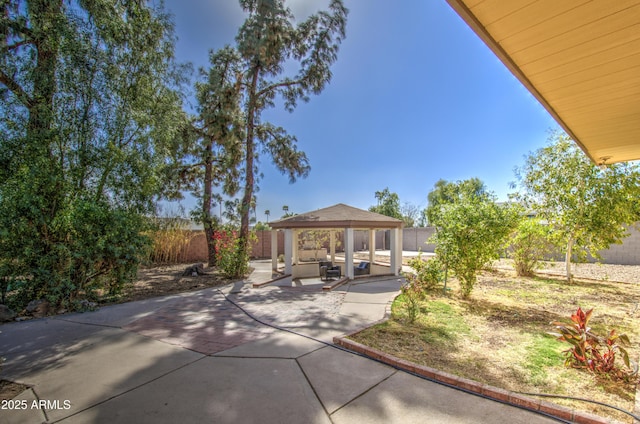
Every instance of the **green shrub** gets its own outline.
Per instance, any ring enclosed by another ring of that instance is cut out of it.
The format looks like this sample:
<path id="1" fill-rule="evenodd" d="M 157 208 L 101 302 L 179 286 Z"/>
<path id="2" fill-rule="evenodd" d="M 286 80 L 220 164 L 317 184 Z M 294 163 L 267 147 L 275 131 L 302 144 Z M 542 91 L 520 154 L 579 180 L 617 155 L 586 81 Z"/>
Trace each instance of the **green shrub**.
<path id="1" fill-rule="evenodd" d="M 149 244 L 149 238 L 142 233 L 147 229 L 147 221 L 138 214 L 123 208 L 114 207 L 106 203 L 79 199 L 63 206 L 49 225 L 37 228 L 36 223 L 23 219 L 16 218 L 12 236 L 0 235 L 0 276 L 7 284 L 1 288 L 7 291 L 7 301 L 18 310 L 24 308 L 30 300 L 45 298 L 55 306 L 72 309 L 77 299 L 95 299 L 101 294 L 118 295 L 125 284 L 135 278 L 138 265 Z M 39 233 L 46 226 L 48 238 Z"/>
<path id="2" fill-rule="evenodd" d="M 234 229 L 229 228 L 213 232 L 216 240 L 216 262 L 218 267 L 227 278 L 238 278 L 247 274 L 249 269 L 249 258 L 250 254 L 248 249 L 241 249 L 240 238 L 238 232 Z"/>
<path id="3" fill-rule="evenodd" d="M 524 217 L 518 224 L 518 227 L 512 234 L 508 241 L 507 255 L 513 259 L 516 272 L 520 276 L 529 276 L 533 275 L 534 270 L 539 267 L 539 263 L 547 255 L 553 251 L 554 246 L 551 241 L 552 229 L 549 225 L 541 224 L 540 219 Z"/>
<path id="4" fill-rule="evenodd" d="M 442 263 L 436 258 L 425 260 L 422 259 L 422 252 L 418 256 L 409 260 L 408 264 L 416 273 L 405 273 L 404 275 L 406 279 L 416 285 L 420 289 L 424 291 L 429 291 L 434 289 L 442 282 L 444 275 L 444 268 Z"/>
<path id="5" fill-rule="evenodd" d="M 430 221 L 436 228 L 435 234 L 430 238 L 430 242 L 436 244 L 436 253 L 449 270 L 453 271 L 460 282 L 461 292 L 462 297 L 469 297 L 476 281 L 476 274 L 490 262 L 498 257 L 505 240 L 517 223 L 518 215 L 517 209 L 509 204 L 497 204 L 495 195 L 487 192 L 479 193 L 465 193 L 464 187 L 471 183 L 462 181 L 451 186 L 451 191 L 460 193 L 449 201 L 440 203 L 437 207 L 431 208 Z"/>

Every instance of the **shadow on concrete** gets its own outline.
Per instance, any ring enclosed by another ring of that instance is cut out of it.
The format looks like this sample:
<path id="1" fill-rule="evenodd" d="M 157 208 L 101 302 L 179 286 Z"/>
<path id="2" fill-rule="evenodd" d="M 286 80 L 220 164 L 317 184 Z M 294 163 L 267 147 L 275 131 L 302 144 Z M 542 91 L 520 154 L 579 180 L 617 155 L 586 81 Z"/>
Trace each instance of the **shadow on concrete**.
<path id="1" fill-rule="evenodd" d="M 69 333 L 53 334 L 58 337 L 58 343 L 48 348 L 29 350 L 25 350 L 13 355 L 8 355 L 3 371 L 3 377 L 29 385 L 39 400 L 49 401 L 63 405 L 66 400 L 70 403 L 70 409 L 54 405 L 45 411 L 46 417 L 53 421 L 93 405 L 128 390 L 132 389 L 174 369 L 199 359 L 202 355 L 157 342 L 145 337 L 112 328 L 105 328 L 68 323 L 63 323 L 78 330 L 82 327 L 93 327 L 94 332 L 69 337 Z M 13 410 L 10 414 L 15 418 L 21 415 L 23 411 Z M 127 375 L 127 383 L 123 386 L 119 385 L 123 377 Z M 47 331 L 53 329 L 47 326 Z"/>
<path id="2" fill-rule="evenodd" d="M 21 323 L 1 328 L 0 343 L 8 360 L 3 372 L 32 386 L 39 399 L 71 401 L 71 409 L 51 409 L 46 411 L 48 421 L 70 423 L 109 423 L 130 422 L 153 423 L 196 422 L 236 423 L 241 422 L 332 423 L 372 422 L 440 422 L 463 423 L 494 422 L 537 423 L 536 417 L 528 413 L 522 419 L 515 409 L 425 381 L 364 358 L 335 350 L 322 343 L 258 323 L 228 301 L 216 289 L 205 289 L 167 301 L 139 305 L 141 310 L 135 311 L 134 305 L 115 305 L 105 312 Z M 382 281 L 370 285 L 356 284 L 341 292 L 327 293 L 287 288 L 247 290 L 227 296 L 262 321 L 325 338 L 351 330 L 366 318 L 340 314 L 342 306 L 352 296 L 392 294 L 395 285 Z"/>
<path id="3" fill-rule="evenodd" d="M 375 423 L 406 422 L 477 423 L 482 422 L 537 423 L 552 422 L 533 414 L 410 376 L 369 360 L 312 343 L 304 346 L 307 342 L 295 337 L 279 338 L 275 334 L 259 341 L 240 346 L 245 348 L 244 355 L 234 356 L 232 351 L 213 356 L 206 356 L 159 375 L 159 362 L 179 364 L 179 352 L 173 352 L 136 372 L 124 375 L 113 391 L 120 393 L 62 422 L 75 423 L 93 422 L 98 423 L 129 422 L 152 423 L 198 422 L 235 423 L 241 422 L 334 423 L 370 422 Z M 296 351 L 296 356 L 277 354 Z M 245 356 L 252 349 L 255 356 Z"/>

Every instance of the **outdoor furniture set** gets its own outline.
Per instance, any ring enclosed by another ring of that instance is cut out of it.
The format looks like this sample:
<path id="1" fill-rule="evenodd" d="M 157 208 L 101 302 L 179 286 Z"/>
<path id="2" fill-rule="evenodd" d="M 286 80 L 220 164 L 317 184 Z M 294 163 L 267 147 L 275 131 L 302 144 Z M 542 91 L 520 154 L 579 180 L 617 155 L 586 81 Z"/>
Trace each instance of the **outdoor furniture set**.
<path id="1" fill-rule="evenodd" d="M 333 264 L 329 261 L 319 261 L 320 274 L 321 280 L 326 281 L 330 278 L 340 278 L 342 274 L 341 273 L 341 267 Z M 358 266 L 354 267 L 354 275 L 368 275 L 370 272 L 370 262 L 362 261 Z"/>

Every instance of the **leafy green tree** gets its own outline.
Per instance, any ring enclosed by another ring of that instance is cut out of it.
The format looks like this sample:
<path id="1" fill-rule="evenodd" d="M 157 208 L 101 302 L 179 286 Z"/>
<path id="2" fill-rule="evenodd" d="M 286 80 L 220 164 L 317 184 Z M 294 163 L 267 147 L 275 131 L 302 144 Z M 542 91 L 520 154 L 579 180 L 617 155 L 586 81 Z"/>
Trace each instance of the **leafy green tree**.
<path id="1" fill-rule="evenodd" d="M 432 226 L 441 205 L 453 203 L 463 198 L 481 198 L 487 194 L 487 189 L 483 182 L 478 177 L 465 180 L 456 182 L 451 182 L 441 179 L 436 182 L 433 189 L 428 195 L 428 205 L 424 212 L 424 216 L 429 224 Z"/>
<path id="2" fill-rule="evenodd" d="M 427 212 L 426 208 L 420 212 L 419 217 L 418 226 L 421 227 L 425 227 L 429 225 L 431 225 L 430 224 L 427 217 Z"/>
<path id="3" fill-rule="evenodd" d="M 377 213 L 394 218 L 399 219 L 403 219 L 402 212 L 401 214 L 400 207 L 399 196 L 395 193 L 391 192 L 387 187 L 383 191 L 376 191 L 375 196 L 377 200 L 377 205 L 369 207 L 369 211 Z"/>
<path id="4" fill-rule="evenodd" d="M 212 167 L 214 160 L 222 164 L 222 170 L 241 164 L 241 176 L 234 173 L 220 174 L 229 178 L 223 185 L 225 194 L 233 196 L 238 189 L 235 185 L 241 179 L 244 185 L 240 203 L 240 230 L 237 243 L 238 257 L 246 257 L 249 238 L 250 211 L 255 211 L 259 153 L 264 153 L 270 156 L 278 169 L 287 174 L 293 183 L 298 177 L 306 177 L 310 169 L 306 155 L 297 149 L 297 139 L 284 129 L 262 121 L 261 116 L 266 109 L 273 107 L 278 96 L 282 98 L 287 109 L 293 112 L 299 100 L 308 101 L 310 94 L 319 94 L 331 78 L 330 66 L 337 58 L 338 47 L 345 35 L 346 17 L 347 11 L 340 0 L 333 0 L 329 7 L 330 12 L 320 11 L 295 27 L 292 14 L 282 0 L 240 0 L 240 5 L 249 15 L 237 34 L 235 48 L 228 47 L 212 54 L 208 82 L 199 86 L 200 117 L 204 152 L 204 176 L 193 181 L 204 181 L 201 218 L 206 228 L 215 226 L 210 213 L 212 195 L 210 187 L 217 185 Z M 218 145 L 216 156 L 208 146 Z M 298 64 L 297 72 L 288 72 Z"/>
<path id="5" fill-rule="evenodd" d="M 244 157 L 243 161 L 244 187 L 241 202 L 241 222 L 238 247 L 240 253 L 247 249 L 249 237 L 249 210 L 255 191 L 258 154 L 260 150 L 271 156 L 277 168 L 287 173 L 292 183 L 298 177 L 308 175 L 310 169 L 306 155 L 296 148 L 296 138 L 288 134 L 285 129 L 262 121 L 261 116 L 266 109 L 274 107 L 276 96 L 282 96 L 287 110 L 293 111 L 299 100 L 308 101 L 310 94 L 319 94 L 331 79 L 330 67 L 337 59 L 338 48 L 345 35 L 347 10 L 341 0 L 332 0 L 328 11 L 321 11 L 312 15 L 296 26 L 293 22 L 293 16 L 282 0 L 240 0 L 240 5 L 249 15 L 236 36 L 237 48 L 242 60 L 242 71 L 239 75 L 240 85 L 244 95 Z"/>
<path id="6" fill-rule="evenodd" d="M 462 296 L 467 297 L 471 294 L 476 280 L 476 274 L 491 261 L 498 258 L 500 249 L 503 245 L 506 238 L 517 222 L 518 214 L 516 209 L 507 204 L 500 205 L 496 203 L 494 195 L 483 189 L 481 194 L 474 190 L 465 189 L 476 183 L 468 180 L 455 183 L 447 183 L 456 195 L 442 201 L 431 210 L 430 220 L 437 230 L 430 240 L 436 244 L 435 251 L 439 259 L 447 269 L 451 269 L 459 279 L 461 286 Z"/>
<path id="7" fill-rule="evenodd" d="M 628 235 L 627 226 L 639 220 L 638 198 L 640 194 L 640 174 L 638 165 L 633 163 L 615 164 L 599 167 L 592 163 L 567 135 L 555 132 L 550 138 L 550 144 L 527 156 L 524 165 L 516 170 L 520 191 L 513 196 L 527 207 L 535 211 L 552 226 L 556 235 L 565 247 L 566 274 L 568 282 L 572 282 L 571 263 L 575 256 L 580 260 L 585 260 L 587 252 L 598 258 L 598 251 L 608 248 L 612 243 L 621 243 L 622 239 Z"/>
<path id="8" fill-rule="evenodd" d="M 77 296 L 86 295 L 99 286 L 113 293 L 135 274 L 139 254 L 148 243 L 141 231 L 147 226 L 141 215 L 152 211 L 155 199 L 164 192 L 163 169 L 177 132 L 184 121 L 179 93 L 180 75 L 174 64 L 172 27 L 165 14 L 138 1 L 108 1 L 17 0 L 0 2 L 0 95 L 2 102 L 0 152 L 0 261 L 4 274 L 11 278 L 27 277 L 16 286 L 22 300 L 47 296 L 52 302 L 72 305 Z"/>

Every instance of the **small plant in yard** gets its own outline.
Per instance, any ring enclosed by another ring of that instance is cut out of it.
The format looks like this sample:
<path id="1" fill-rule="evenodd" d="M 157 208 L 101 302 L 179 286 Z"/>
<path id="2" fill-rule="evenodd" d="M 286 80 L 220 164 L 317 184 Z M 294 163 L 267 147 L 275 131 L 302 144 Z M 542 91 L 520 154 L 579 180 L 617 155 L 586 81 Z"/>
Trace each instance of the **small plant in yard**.
<path id="1" fill-rule="evenodd" d="M 401 294 L 409 323 L 414 323 L 420 312 L 420 304 L 424 297 L 424 292 L 414 277 L 407 279 L 407 281 L 401 288 Z"/>
<path id="2" fill-rule="evenodd" d="M 422 259 L 422 252 L 418 256 L 409 260 L 408 264 L 415 272 L 404 273 L 405 278 L 413 284 L 417 286 L 422 290 L 427 291 L 435 289 L 442 280 L 444 275 L 444 265 L 436 258 L 430 259 L 426 261 Z"/>
<path id="3" fill-rule="evenodd" d="M 594 309 L 585 312 L 579 307 L 575 314 L 571 314 L 571 323 L 553 322 L 559 333 L 550 333 L 562 341 L 569 343 L 571 347 L 565 351 L 566 357 L 565 364 L 570 367 L 585 369 L 599 375 L 607 375 L 615 379 L 630 382 L 637 376 L 637 369 L 632 369 L 629 356 L 624 346 L 630 346 L 629 338 L 624 334 L 617 334 L 615 329 L 611 330 L 606 337 L 599 336 L 593 332 L 589 324 Z M 615 360 L 619 356 L 627 368 L 620 367 Z"/>

